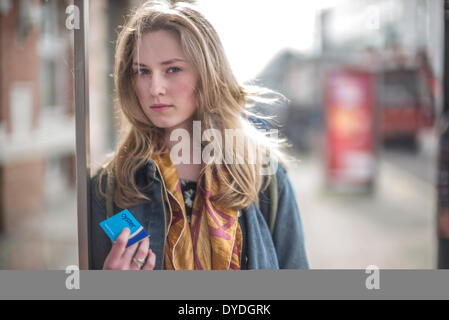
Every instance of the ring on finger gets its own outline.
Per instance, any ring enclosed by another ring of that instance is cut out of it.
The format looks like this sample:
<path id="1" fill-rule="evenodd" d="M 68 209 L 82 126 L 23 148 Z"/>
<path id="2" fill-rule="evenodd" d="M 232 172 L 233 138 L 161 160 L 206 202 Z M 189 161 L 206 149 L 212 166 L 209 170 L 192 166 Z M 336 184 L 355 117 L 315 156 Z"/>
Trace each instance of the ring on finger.
<path id="1" fill-rule="evenodd" d="M 134 257 L 133 260 L 135 264 L 139 267 L 140 270 L 145 263 L 145 259 L 139 258 Z"/>

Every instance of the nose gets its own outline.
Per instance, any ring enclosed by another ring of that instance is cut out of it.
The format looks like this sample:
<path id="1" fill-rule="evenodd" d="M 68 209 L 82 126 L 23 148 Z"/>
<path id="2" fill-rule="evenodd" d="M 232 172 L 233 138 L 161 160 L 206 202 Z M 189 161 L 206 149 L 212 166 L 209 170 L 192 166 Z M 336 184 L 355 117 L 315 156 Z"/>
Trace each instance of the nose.
<path id="1" fill-rule="evenodd" d="M 150 94 L 154 97 L 160 96 L 165 94 L 166 92 L 166 85 L 165 81 L 162 76 L 155 74 L 154 74 L 151 80 L 150 85 Z"/>

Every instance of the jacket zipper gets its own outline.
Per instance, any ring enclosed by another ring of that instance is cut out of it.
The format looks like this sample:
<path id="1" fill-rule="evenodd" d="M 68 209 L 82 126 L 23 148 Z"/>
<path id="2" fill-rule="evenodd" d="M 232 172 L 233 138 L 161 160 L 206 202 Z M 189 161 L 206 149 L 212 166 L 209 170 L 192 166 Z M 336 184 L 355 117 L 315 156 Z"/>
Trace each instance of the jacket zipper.
<path id="1" fill-rule="evenodd" d="M 161 173 L 157 165 L 155 164 L 156 167 L 158 171 L 163 187 L 163 191 L 164 189 L 165 193 L 170 195 L 176 202 L 181 209 L 182 207 L 179 202 L 173 194 L 169 191 L 167 189 L 163 180 L 162 174 Z M 162 263 L 164 263 L 165 251 L 166 244 L 166 240 L 167 220 L 165 208 L 165 203 L 163 203 L 164 213 L 165 230 L 164 231 L 164 243 L 163 254 Z M 168 205 L 171 212 L 172 212 L 172 210 L 169 202 L 168 201 Z M 161 191 L 161 195 L 163 198 L 162 189 Z"/>
<path id="2" fill-rule="evenodd" d="M 162 177 L 161 173 L 157 165 L 155 164 L 156 167 L 160 176 L 163 188 L 161 190 L 161 196 L 163 209 L 164 215 L 164 244 L 163 246 L 161 268 L 164 269 L 165 252 L 166 244 L 166 239 L 167 233 L 166 235 L 167 229 L 167 217 L 165 205 L 165 200 L 164 196 L 163 191 L 166 191 L 165 184 Z"/>

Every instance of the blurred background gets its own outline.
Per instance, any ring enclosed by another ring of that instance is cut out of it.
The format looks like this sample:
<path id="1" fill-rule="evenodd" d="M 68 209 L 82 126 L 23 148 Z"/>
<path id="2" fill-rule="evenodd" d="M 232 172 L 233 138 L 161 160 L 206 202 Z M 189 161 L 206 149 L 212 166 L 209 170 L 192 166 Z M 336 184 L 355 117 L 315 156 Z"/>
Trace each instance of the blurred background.
<path id="1" fill-rule="evenodd" d="M 260 111 L 276 116 L 276 124 L 292 146 L 289 151 L 298 161 L 289 166 L 289 175 L 295 190 L 302 218 L 310 266 L 314 269 L 363 269 L 370 265 L 393 269 L 435 269 L 437 264 L 437 194 L 438 142 L 442 104 L 443 50 L 443 2 L 439 0 L 317 0 L 313 2 L 252 0 L 197 0 L 197 6 L 219 33 L 234 73 L 242 83 L 262 85 L 282 93 L 288 100 L 274 107 L 260 106 Z M 74 46 L 73 31 L 66 27 L 70 14 L 65 10 L 74 2 L 61 0 L 0 0 L 0 269 L 64 269 L 69 265 L 78 264 L 75 165 Z M 118 27 L 139 0 L 90 0 L 89 56 L 91 160 L 92 172 L 99 166 L 116 143 L 112 73 L 114 46 Z"/>

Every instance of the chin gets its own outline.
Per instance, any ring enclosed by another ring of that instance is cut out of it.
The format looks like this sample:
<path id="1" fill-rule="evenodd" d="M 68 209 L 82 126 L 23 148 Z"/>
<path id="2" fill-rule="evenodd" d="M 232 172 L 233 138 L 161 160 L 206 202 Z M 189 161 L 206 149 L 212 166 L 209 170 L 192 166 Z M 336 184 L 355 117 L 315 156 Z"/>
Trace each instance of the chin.
<path id="1" fill-rule="evenodd" d="M 172 125 L 167 124 L 163 124 L 155 122 L 152 123 L 158 128 L 161 129 L 167 129 L 172 127 Z"/>
<path id="2" fill-rule="evenodd" d="M 178 122 L 164 121 L 152 121 L 155 126 L 161 129 L 167 129 L 175 127 L 180 124 Z"/>

